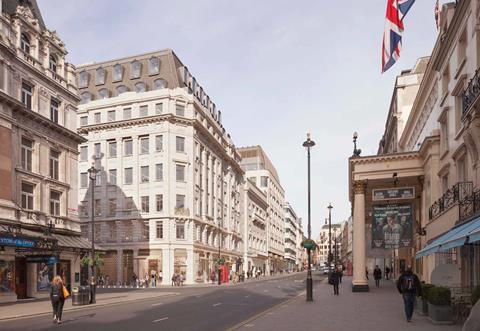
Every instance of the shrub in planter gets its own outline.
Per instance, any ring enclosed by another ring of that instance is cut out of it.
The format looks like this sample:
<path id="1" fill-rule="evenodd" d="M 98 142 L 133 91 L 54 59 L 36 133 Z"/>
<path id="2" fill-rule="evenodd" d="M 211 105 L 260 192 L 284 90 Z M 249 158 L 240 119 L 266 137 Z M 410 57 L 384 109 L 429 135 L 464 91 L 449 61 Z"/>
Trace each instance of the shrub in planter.
<path id="1" fill-rule="evenodd" d="M 430 289 L 431 289 L 436 286 L 432 284 L 428 284 L 422 283 L 422 296 L 417 298 L 417 307 L 420 314 L 424 315 L 428 315 L 428 297 Z"/>
<path id="2" fill-rule="evenodd" d="M 472 291 L 471 302 L 472 300 L 472 305 L 475 305 L 478 300 L 479 302 L 480 298 L 480 286 L 478 286 Z"/>
<path id="3" fill-rule="evenodd" d="M 451 305 L 450 307 L 451 299 L 451 293 L 449 288 L 443 287 L 438 287 L 434 286 L 428 290 L 428 313 L 430 318 L 434 323 L 439 324 L 453 324 L 453 313 Z"/>

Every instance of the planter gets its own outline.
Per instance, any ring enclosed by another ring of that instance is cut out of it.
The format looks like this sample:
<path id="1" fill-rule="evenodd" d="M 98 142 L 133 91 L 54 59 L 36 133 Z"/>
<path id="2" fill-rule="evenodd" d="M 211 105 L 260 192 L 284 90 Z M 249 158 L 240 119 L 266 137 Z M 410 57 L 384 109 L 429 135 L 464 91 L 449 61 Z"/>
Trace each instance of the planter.
<path id="1" fill-rule="evenodd" d="M 435 324 L 453 324 L 453 314 L 452 307 L 449 305 L 434 305 L 429 302 L 428 303 L 428 311 L 429 319 Z"/>
<path id="2" fill-rule="evenodd" d="M 428 314 L 428 301 L 422 297 L 416 297 L 416 304 L 417 312 L 420 314 L 424 316 L 427 316 Z"/>

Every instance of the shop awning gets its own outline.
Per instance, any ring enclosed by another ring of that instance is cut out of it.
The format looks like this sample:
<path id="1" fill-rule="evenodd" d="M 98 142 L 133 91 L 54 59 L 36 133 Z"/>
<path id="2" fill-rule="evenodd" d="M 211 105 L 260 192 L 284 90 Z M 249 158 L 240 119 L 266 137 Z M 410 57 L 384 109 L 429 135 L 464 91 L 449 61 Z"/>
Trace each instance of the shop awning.
<path id="1" fill-rule="evenodd" d="M 78 236 L 70 236 L 58 234 L 53 234 L 53 237 L 57 239 L 58 241 L 58 245 L 59 247 L 68 248 L 73 248 L 86 250 L 90 250 L 91 248 L 91 243 L 88 239 Z M 98 250 L 104 250 L 103 248 L 97 245 L 95 245 L 95 249 Z"/>
<path id="2" fill-rule="evenodd" d="M 465 244 L 480 241 L 480 216 L 468 222 L 461 224 L 453 228 L 449 231 L 432 242 L 425 247 L 416 254 L 417 259 L 434 253 L 446 251 L 452 248 L 463 246 Z"/>

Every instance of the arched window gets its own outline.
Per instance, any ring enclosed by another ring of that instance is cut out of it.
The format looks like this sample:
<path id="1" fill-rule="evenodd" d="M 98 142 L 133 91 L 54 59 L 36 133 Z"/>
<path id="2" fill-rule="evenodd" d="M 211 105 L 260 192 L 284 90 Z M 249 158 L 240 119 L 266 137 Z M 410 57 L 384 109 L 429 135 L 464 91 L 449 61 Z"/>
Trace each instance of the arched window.
<path id="1" fill-rule="evenodd" d="M 141 68 L 142 66 L 140 62 L 136 60 L 131 63 L 131 78 L 136 78 L 140 77 L 141 73 Z"/>
<path id="2" fill-rule="evenodd" d="M 139 82 L 135 84 L 135 91 L 138 92 L 144 92 L 146 91 L 146 87 L 145 83 L 141 82 Z"/>
<path id="3" fill-rule="evenodd" d="M 30 43 L 30 39 L 27 34 L 23 33 L 21 35 L 21 41 L 20 46 L 23 52 L 30 54 L 30 47 L 31 47 Z"/>
<path id="4" fill-rule="evenodd" d="M 96 69 L 96 76 L 95 81 L 96 85 L 106 84 L 105 83 L 105 69 L 101 67 Z"/>
<path id="5" fill-rule="evenodd" d="M 80 103 L 83 104 L 90 102 L 92 100 L 92 96 L 91 93 L 87 92 L 83 92 L 81 95 L 81 99 Z"/>
<path id="6" fill-rule="evenodd" d="M 109 98 L 109 93 L 108 89 L 104 88 L 98 91 L 98 95 L 99 99 L 104 99 Z"/>
<path id="7" fill-rule="evenodd" d="M 156 57 L 151 57 L 149 60 L 149 74 L 151 75 L 158 74 L 159 72 L 160 62 L 158 58 Z"/>
<path id="8" fill-rule="evenodd" d="M 54 55 L 50 55 L 49 58 L 49 69 L 54 72 L 56 73 L 57 71 L 57 59 Z"/>
<path id="9" fill-rule="evenodd" d="M 88 80 L 89 74 L 85 71 L 83 71 L 79 73 L 79 82 L 78 80 L 79 87 L 87 87 L 88 85 Z"/>
<path id="10" fill-rule="evenodd" d="M 121 85 L 116 88 L 117 94 L 117 95 L 121 95 L 121 94 L 129 91 L 128 87 L 124 85 Z"/>
<path id="11" fill-rule="evenodd" d="M 167 87 L 167 84 L 165 80 L 163 79 L 158 79 L 154 81 L 154 90 L 157 90 L 162 89 Z"/>
<path id="12" fill-rule="evenodd" d="M 123 72 L 123 67 L 119 64 L 117 64 L 113 66 L 113 80 L 116 81 L 122 80 Z"/>

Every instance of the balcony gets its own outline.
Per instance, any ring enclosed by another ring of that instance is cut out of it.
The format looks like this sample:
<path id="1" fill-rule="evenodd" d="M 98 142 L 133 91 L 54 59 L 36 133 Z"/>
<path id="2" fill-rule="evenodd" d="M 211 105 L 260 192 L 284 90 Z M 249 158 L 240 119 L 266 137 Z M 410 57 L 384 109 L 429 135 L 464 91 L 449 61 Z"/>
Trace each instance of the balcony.
<path id="1" fill-rule="evenodd" d="M 476 70 L 476 71 L 473 77 L 469 82 L 467 87 L 462 94 L 462 120 L 469 114 L 472 109 L 474 104 L 478 101 L 478 98 L 480 94 L 480 68 Z"/>
<path id="2" fill-rule="evenodd" d="M 460 201 L 459 206 L 459 219 L 457 223 L 461 223 L 475 216 L 480 215 L 480 188 L 477 189 Z"/>
<path id="3" fill-rule="evenodd" d="M 461 202 L 471 195 L 473 190 L 473 182 L 459 182 L 453 186 L 446 191 L 443 196 L 436 201 L 429 209 L 429 220 L 432 220 L 436 218 L 441 214 L 452 207 L 452 206 Z"/>

